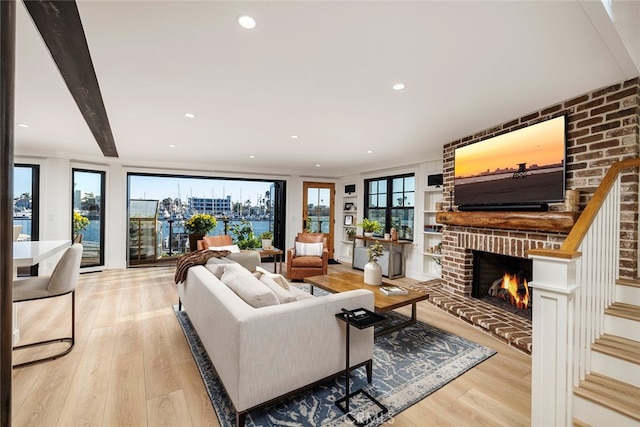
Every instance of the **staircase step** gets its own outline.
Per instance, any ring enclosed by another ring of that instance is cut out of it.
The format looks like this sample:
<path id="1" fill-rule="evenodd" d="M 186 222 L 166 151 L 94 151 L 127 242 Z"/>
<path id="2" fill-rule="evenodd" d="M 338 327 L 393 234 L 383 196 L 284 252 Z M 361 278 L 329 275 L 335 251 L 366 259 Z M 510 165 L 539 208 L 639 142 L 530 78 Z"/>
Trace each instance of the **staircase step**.
<path id="1" fill-rule="evenodd" d="M 627 361 L 636 364 L 640 365 L 640 342 L 608 334 L 604 334 L 592 344 L 592 349 Z"/>
<path id="2" fill-rule="evenodd" d="M 640 307 L 635 305 L 620 303 L 615 302 L 609 308 L 605 309 L 605 317 L 604 332 L 613 335 L 619 336 L 636 341 L 640 341 L 640 311 Z"/>
<path id="3" fill-rule="evenodd" d="M 620 278 L 616 280 L 617 285 L 618 284 L 625 285 L 627 286 L 636 287 L 640 288 L 640 279 L 639 279 Z"/>
<path id="4" fill-rule="evenodd" d="M 615 379 L 626 382 L 636 387 L 640 387 L 640 342 L 608 334 L 603 334 L 596 342 L 592 344 L 591 370 Z"/>
<path id="5" fill-rule="evenodd" d="M 591 424 L 589 424 L 585 422 L 574 417 L 573 420 L 573 427 L 592 427 Z"/>
<path id="6" fill-rule="evenodd" d="M 615 301 L 628 304 L 632 304 L 640 306 L 640 280 L 622 279 L 618 279 L 616 283 L 615 290 Z"/>
<path id="7" fill-rule="evenodd" d="M 631 385 L 624 382 L 620 381 L 593 372 L 580 382 L 579 386 L 574 388 L 575 395 L 591 401 L 619 413 L 636 421 L 640 421 L 640 388 Z"/>

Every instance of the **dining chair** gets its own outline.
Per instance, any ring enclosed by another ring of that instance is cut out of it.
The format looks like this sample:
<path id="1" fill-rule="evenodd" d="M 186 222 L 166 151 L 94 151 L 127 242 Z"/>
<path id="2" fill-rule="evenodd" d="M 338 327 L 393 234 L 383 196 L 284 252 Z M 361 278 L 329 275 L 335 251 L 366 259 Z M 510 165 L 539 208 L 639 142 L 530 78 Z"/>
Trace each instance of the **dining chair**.
<path id="1" fill-rule="evenodd" d="M 69 353 L 75 345 L 75 290 L 78 280 L 83 247 L 76 243 L 69 247 L 58 262 L 50 276 L 17 278 L 13 283 L 13 303 L 31 301 L 62 296 L 71 293 L 72 300 L 71 323 L 71 336 L 52 339 L 14 346 L 12 350 L 19 350 L 32 347 L 63 342 L 69 343 L 69 347 L 62 351 L 53 355 L 17 364 L 12 367 L 17 368 L 57 359 Z"/>

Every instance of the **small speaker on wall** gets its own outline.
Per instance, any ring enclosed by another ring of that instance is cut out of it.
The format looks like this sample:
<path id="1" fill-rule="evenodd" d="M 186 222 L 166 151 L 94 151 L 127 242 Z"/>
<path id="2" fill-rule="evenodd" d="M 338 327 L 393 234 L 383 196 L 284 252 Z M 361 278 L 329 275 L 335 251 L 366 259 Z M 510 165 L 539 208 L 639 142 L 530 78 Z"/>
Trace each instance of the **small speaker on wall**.
<path id="1" fill-rule="evenodd" d="M 427 182 L 428 186 L 435 186 L 439 187 L 439 186 L 443 185 L 443 174 L 435 174 L 431 175 L 427 175 Z"/>
<path id="2" fill-rule="evenodd" d="M 350 185 L 345 185 L 344 190 L 344 191 L 346 194 L 350 194 L 355 192 L 355 184 L 348 184 Z"/>

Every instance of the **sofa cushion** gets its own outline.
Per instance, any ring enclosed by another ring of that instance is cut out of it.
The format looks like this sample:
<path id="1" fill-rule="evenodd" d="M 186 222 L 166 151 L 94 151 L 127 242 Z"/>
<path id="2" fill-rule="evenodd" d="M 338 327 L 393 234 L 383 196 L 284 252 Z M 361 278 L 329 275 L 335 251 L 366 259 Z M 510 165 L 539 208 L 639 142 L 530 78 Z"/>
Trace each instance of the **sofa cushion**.
<path id="1" fill-rule="evenodd" d="M 248 304 L 255 308 L 274 305 L 278 305 L 279 302 L 274 292 L 257 279 L 247 270 L 243 267 L 237 264 L 229 264 L 224 266 L 220 280 L 238 295 L 242 299 Z"/>
<path id="2" fill-rule="evenodd" d="M 240 253 L 240 249 L 238 245 L 236 244 L 230 244 L 232 245 L 216 246 L 211 246 L 207 249 L 217 251 L 227 250 L 232 253 Z"/>
<path id="3" fill-rule="evenodd" d="M 321 257 L 323 250 L 323 245 L 321 242 L 317 243 L 309 243 L 295 242 L 295 257 L 302 256 L 310 256 Z"/>

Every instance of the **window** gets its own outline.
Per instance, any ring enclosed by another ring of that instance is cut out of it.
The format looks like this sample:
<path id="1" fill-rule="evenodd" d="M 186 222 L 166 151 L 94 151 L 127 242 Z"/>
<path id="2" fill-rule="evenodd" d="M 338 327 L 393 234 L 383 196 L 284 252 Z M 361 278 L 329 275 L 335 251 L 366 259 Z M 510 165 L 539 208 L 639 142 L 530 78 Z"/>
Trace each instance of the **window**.
<path id="1" fill-rule="evenodd" d="M 81 267 L 91 267 L 104 265 L 104 247 L 105 225 L 104 212 L 105 202 L 104 198 L 106 173 L 102 171 L 86 170 L 73 168 L 72 173 L 73 180 L 72 209 L 72 239 L 79 239 L 78 235 L 82 235 L 81 241 L 83 248 Z M 77 214 L 75 218 L 83 217 L 85 222 L 80 228 L 74 230 L 74 226 L 78 224 L 74 219 L 73 213 Z"/>
<path id="2" fill-rule="evenodd" d="M 408 240 L 413 240 L 415 195 L 415 179 L 414 174 L 401 175 L 365 180 L 365 209 L 364 216 L 369 219 L 379 221 L 382 225 L 385 232 L 389 232 L 392 227 L 396 228 L 399 239 Z"/>
<path id="3" fill-rule="evenodd" d="M 18 240 L 25 241 L 33 240 L 34 241 L 39 240 L 39 165 L 17 164 L 14 167 L 13 211 L 13 226 L 20 226 L 19 231 Z M 38 265 L 30 267 L 22 267 L 18 269 L 18 275 L 22 276 L 27 275 L 38 276 Z"/>

